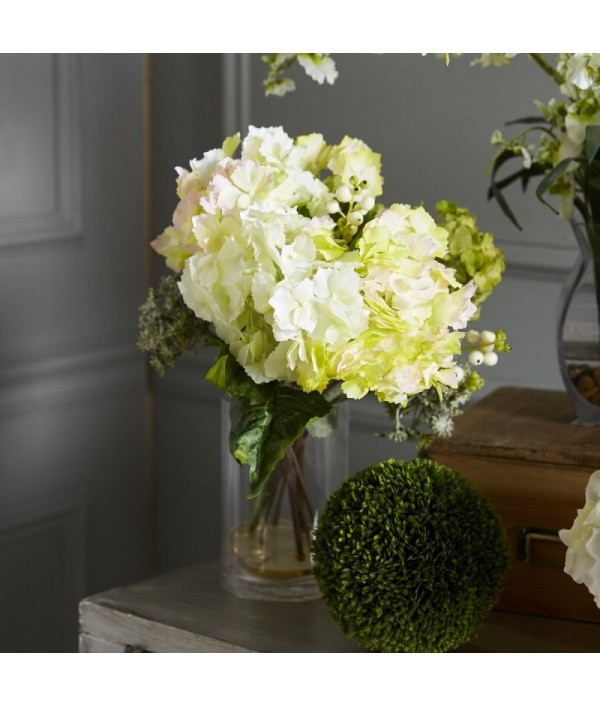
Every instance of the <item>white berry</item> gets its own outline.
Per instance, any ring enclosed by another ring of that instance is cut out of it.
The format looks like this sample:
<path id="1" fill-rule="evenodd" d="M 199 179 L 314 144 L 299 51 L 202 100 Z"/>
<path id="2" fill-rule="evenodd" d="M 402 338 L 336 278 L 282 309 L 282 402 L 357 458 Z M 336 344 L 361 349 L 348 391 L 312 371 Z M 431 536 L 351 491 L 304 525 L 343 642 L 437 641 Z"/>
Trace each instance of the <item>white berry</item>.
<path id="1" fill-rule="evenodd" d="M 488 352 L 484 354 L 483 359 L 483 363 L 487 366 L 495 366 L 498 361 L 498 357 L 497 353 L 492 351 L 493 352 Z"/>
<path id="2" fill-rule="evenodd" d="M 466 341 L 470 344 L 474 344 L 478 342 L 479 342 L 480 336 L 479 332 L 475 330 L 469 330 L 467 334 L 466 335 Z"/>
<path id="3" fill-rule="evenodd" d="M 367 211 L 371 210 L 374 206 L 375 202 L 374 198 L 370 196 L 365 196 L 367 197 L 362 198 L 360 202 L 360 206 Z"/>
<path id="4" fill-rule="evenodd" d="M 361 225 L 364 219 L 363 215 L 359 212 L 355 212 L 357 211 L 351 213 L 348 217 L 348 222 L 353 225 Z"/>
<path id="5" fill-rule="evenodd" d="M 468 359 L 470 364 L 475 366 L 479 366 L 483 363 L 484 359 L 484 355 L 480 350 L 476 350 L 469 353 Z"/>
<path id="6" fill-rule="evenodd" d="M 339 205 L 337 201 L 332 201 L 328 203 L 327 204 L 326 208 L 328 213 L 332 214 L 337 212 L 339 209 Z"/>
<path id="7" fill-rule="evenodd" d="M 343 203 L 350 202 L 352 198 L 351 190 L 346 185 L 341 185 L 336 191 L 336 197 L 338 201 Z"/>
<path id="8" fill-rule="evenodd" d="M 485 330 L 481 332 L 481 342 L 485 344 L 493 344 L 496 340 L 496 334 L 491 331 Z"/>

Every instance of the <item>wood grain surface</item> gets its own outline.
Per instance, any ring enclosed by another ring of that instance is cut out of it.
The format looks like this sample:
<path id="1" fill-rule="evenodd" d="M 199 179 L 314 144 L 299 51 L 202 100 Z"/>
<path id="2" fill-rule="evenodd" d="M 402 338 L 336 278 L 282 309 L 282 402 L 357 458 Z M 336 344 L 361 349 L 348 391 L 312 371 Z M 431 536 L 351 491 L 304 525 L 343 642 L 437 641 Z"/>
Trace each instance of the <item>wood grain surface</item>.
<path id="1" fill-rule="evenodd" d="M 199 564 L 124 588 L 118 588 L 86 599 L 80 604 L 81 628 L 80 648 L 81 652 L 304 652 L 361 652 L 355 642 L 343 636 L 338 627 L 329 619 L 324 604 L 319 600 L 302 603 L 277 603 L 239 599 L 227 593 L 220 585 L 218 563 Z M 600 625 L 501 612 L 494 612 L 460 652 L 600 652 Z"/>
<path id="2" fill-rule="evenodd" d="M 566 394 L 562 392 L 523 388 L 506 387 L 499 389 L 468 409 L 465 413 L 457 418 L 454 433 L 450 439 L 435 441 L 436 452 L 466 453 L 471 455 L 505 457 L 536 462 L 591 467 L 600 466 L 600 428 L 579 426 L 576 422 L 575 414 Z"/>

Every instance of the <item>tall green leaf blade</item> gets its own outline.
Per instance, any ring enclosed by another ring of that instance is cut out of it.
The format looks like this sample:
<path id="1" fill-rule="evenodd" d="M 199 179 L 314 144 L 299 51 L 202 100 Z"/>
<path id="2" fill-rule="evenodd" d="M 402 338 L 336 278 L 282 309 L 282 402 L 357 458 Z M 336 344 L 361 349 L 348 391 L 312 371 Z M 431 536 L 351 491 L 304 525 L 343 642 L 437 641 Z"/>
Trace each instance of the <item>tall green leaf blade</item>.
<path id="1" fill-rule="evenodd" d="M 521 156 L 509 150 L 503 150 L 494 158 L 491 169 L 492 179 L 502 165 L 508 161 L 517 158 L 521 159 Z"/>
<path id="2" fill-rule="evenodd" d="M 495 198 L 501 208 L 503 212 L 516 227 L 520 230 L 522 229 L 513 212 L 508 203 L 504 197 L 500 188 L 493 182 L 490 187 L 491 196 L 488 198 Z"/>
<path id="3" fill-rule="evenodd" d="M 502 189 L 505 185 L 496 181 L 496 175 L 500 167 L 508 161 L 520 156 L 510 150 L 502 150 L 495 158 L 492 164 L 491 173 L 491 182 L 488 191 L 488 199 L 495 198 L 503 212 L 512 223 L 521 231 L 521 227 L 507 201 L 502 193 Z"/>
<path id="4" fill-rule="evenodd" d="M 530 117 L 525 117 L 514 119 L 505 123 L 508 126 L 518 124 L 543 124 L 547 122 L 545 118 L 541 116 L 528 116 Z"/>
<path id="5" fill-rule="evenodd" d="M 590 164 L 593 162 L 600 148 L 600 125 L 588 125 L 586 129 L 586 158 Z"/>

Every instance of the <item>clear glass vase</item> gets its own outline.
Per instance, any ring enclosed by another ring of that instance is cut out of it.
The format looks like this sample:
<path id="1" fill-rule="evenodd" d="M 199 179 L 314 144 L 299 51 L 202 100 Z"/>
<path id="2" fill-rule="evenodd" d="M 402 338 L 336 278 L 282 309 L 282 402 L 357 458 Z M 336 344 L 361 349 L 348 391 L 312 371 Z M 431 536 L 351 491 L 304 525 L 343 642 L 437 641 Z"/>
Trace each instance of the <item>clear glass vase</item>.
<path id="1" fill-rule="evenodd" d="M 588 228 L 581 223 L 571 223 L 579 249 L 579 253 L 572 270 L 564 284 L 560 299 L 558 323 L 558 348 L 560 369 L 567 392 L 576 412 L 578 423 L 587 426 L 600 426 L 600 306 L 599 302 L 600 270 L 600 233 L 593 225 Z"/>
<path id="2" fill-rule="evenodd" d="M 256 498 L 248 499 L 249 486 L 247 466 L 240 466 L 229 453 L 229 402 L 225 400 L 222 404 L 223 527 L 222 558 L 222 577 L 224 586 L 237 597 L 279 601 L 300 601 L 320 598 L 320 593 L 313 575 L 310 546 L 313 533 L 324 505 L 330 496 L 348 477 L 348 410 L 346 404 L 337 405 L 324 424 L 319 420 L 309 431 L 305 431 L 280 461 Z"/>

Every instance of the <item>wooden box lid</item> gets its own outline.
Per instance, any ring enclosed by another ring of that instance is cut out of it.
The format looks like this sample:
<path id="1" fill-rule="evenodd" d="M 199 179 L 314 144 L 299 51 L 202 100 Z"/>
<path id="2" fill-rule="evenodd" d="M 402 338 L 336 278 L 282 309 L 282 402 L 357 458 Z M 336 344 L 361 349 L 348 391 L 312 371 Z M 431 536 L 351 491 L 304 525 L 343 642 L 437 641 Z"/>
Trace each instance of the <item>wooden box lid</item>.
<path id="1" fill-rule="evenodd" d="M 584 427 L 577 424 L 573 408 L 565 392 L 513 387 L 503 387 L 468 407 L 463 414 L 456 418 L 455 431 L 450 439 L 434 441 L 432 449 L 440 453 L 455 453 L 518 459 L 541 463 L 573 465 L 600 469 L 600 427 Z"/>

